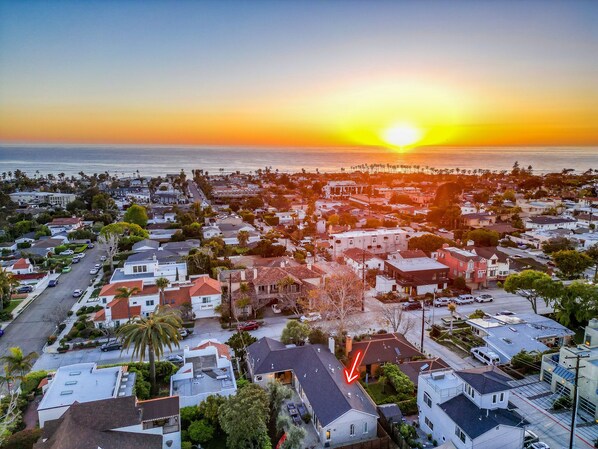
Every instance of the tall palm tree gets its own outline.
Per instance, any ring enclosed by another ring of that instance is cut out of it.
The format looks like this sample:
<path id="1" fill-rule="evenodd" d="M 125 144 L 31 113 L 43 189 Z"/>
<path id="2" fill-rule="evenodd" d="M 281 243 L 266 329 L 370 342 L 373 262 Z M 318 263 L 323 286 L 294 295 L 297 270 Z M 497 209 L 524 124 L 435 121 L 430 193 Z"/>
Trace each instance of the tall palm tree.
<path id="1" fill-rule="evenodd" d="M 150 377 L 152 396 L 157 394 L 155 362 L 156 357 L 160 358 L 163 355 L 165 347 L 171 350 L 175 347 L 179 348 L 179 330 L 182 326 L 182 321 L 177 311 L 172 310 L 168 307 L 160 306 L 147 317 L 137 316 L 133 321 L 122 326 L 118 329 L 117 333 L 122 339 L 123 347 L 126 349 L 133 347 L 132 357 L 139 357 L 140 362 L 143 362 L 147 352 L 150 369 Z"/>
<path id="2" fill-rule="evenodd" d="M 160 305 L 166 305 L 164 299 L 164 294 L 165 288 L 167 288 L 169 284 L 169 280 L 163 277 L 161 277 L 156 280 L 156 285 L 159 289 L 160 293 Z"/>
<path id="3" fill-rule="evenodd" d="M 115 299 L 117 299 L 126 298 L 127 302 L 128 314 L 128 320 L 130 321 L 132 317 L 131 318 L 130 302 L 129 298 L 134 295 L 140 292 L 141 290 L 140 288 L 136 287 L 129 288 L 125 287 L 119 287 L 116 291 Z"/>
<path id="4" fill-rule="evenodd" d="M 12 291 L 13 288 L 19 285 L 19 282 L 14 278 L 13 274 L 9 272 L 4 268 L 0 267 L 0 310 L 4 309 L 4 302 L 10 300 Z"/>
<path id="5" fill-rule="evenodd" d="M 15 379 L 22 380 L 23 378 L 31 369 L 35 360 L 39 355 L 33 351 L 25 356 L 20 347 L 11 347 L 6 355 L 0 357 L 0 362 L 3 364 L 5 373 L 7 379 Z"/>

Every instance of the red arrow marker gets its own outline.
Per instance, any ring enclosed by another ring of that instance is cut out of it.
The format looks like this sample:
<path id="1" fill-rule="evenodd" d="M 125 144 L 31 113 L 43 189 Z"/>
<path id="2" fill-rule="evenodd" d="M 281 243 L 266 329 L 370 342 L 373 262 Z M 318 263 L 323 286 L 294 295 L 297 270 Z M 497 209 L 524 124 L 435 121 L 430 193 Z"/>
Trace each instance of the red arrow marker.
<path id="1" fill-rule="evenodd" d="M 359 372 L 358 368 L 363 357 L 362 351 L 357 351 L 354 357 L 353 361 L 351 365 L 351 369 L 349 372 L 345 367 L 344 372 L 345 378 L 348 384 L 352 383 L 359 378 Z"/>

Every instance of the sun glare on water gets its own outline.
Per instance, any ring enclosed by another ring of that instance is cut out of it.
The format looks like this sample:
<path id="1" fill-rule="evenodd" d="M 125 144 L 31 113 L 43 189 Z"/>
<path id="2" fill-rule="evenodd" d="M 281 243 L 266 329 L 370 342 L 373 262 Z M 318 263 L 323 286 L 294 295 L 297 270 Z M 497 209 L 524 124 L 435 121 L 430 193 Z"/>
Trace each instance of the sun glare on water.
<path id="1" fill-rule="evenodd" d="M 401 148 L 413 145 L 414 144 L 421 140 L 422 136 L 421 130 L 414 126 L 407 124 L 402 124 L 393 126 L 385 130 L 382 137 L 384 141 L 393 146 Z"/>

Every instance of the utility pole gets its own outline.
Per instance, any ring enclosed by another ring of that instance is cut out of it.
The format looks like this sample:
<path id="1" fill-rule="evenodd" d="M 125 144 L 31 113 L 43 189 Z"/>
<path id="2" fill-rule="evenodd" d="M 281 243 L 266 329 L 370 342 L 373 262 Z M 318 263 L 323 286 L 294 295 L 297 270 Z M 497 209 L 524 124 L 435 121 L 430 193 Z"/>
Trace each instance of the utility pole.
<path id="1" fill-rule="evenodd" d="M 365 242 L 365 234 L 362 238 L 362 290 L 361 307 L 361 311 L 364 312 L 365 310 L 365 287 L 366 283 L 365 266 L 365 248 L 364 250 Z"/>
<path id="2" fill-rule="evenodd" d="M 421 339 L 420 346 L 422 354 L 423 354 L 424 350 L 424 339 L 425 319 L 425 302 L 422 298 L 421 303 L 422 310 L 421 331 Z"/>
<path id="3" fill-rule="evenodd" d="M 580 359 L 589 357 L 589 354 L 578 354 L 574 356 L 565 357 L 565 359 L 576 359 L 575 376 L 573 387 L 573 401 L 572 408 L 571 427 L 570 434 L 569 449 L 573 449 L 574 445 L 574 441 L 575 427 L 577 412 L 577 398 L 578 390 L 579 370 L 585 366 L 580 367 Z"/>

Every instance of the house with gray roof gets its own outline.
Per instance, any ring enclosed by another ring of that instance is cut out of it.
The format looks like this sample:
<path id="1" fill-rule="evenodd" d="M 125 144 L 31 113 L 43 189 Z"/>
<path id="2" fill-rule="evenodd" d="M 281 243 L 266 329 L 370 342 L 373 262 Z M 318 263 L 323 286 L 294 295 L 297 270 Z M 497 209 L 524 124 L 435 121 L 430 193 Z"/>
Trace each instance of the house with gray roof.
<path id="1" fill-rule="evenodd" d="M 473 333 L 484 340 L 488 349 L 498 355 L 501 363 L 509 363 L 512 357 L 523 350 L 530 352 L 536 351 L 542 353 L 553 347 L 560 347 L 569 342 L 574 332 L 550 318 L 531 313 L 526 314 L 502 315 L 467 320 L 467 324 L 471 326 Z"/>
<path id="2" fill-rule="evenodd" d="M 377 438 L 377 422 L 378 416 L 376 406 L 357 381 L 348 385 L 344 377 L 344 367 L 330 350 L 325 345 L 311 345 L 287 347 L 279 341 L 265 337 L 247 347 L 247 363 L 253 382 L 265 387 L 270 381 L 277 380 L 293 388 L 297 393 L 312 417 L 312 422 L 322 447 L 339 447 Z"/>
<path id="3" fill-rule="evenodd" d="M 509 400 L 511 378 L 494 366 L 457 371 L 448 370 L 420 373 L 418 385 L 418 402 L 420 427 L 425 432 L 430 434 L 441 444 L 448 443 L 459 449 L 471 449 L 479 447 L 486 449 L 519 449 L 523 447 L 525 428 L 529 423 L 516 411 L 515 407 Z"/>
<path id="4" fill-rule="evenodd" d="M 150 285 L 155 284 L 155 280 L 162 277 L 167 279 L 171 282 L 184 282 L 187 278 L 187 265 L 183 258 L 178 254 L 174 252 L 159 248 L 155 250 L 148 250 L 135 253 L 128 257 L 124 264 L 123 268 L 116 268 L 111 278 L 110 283 L 139 280 L 143 280 L 145 285 Z"/>

